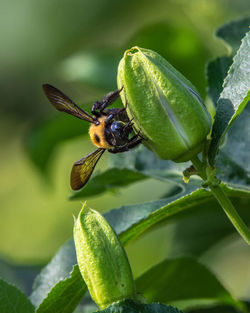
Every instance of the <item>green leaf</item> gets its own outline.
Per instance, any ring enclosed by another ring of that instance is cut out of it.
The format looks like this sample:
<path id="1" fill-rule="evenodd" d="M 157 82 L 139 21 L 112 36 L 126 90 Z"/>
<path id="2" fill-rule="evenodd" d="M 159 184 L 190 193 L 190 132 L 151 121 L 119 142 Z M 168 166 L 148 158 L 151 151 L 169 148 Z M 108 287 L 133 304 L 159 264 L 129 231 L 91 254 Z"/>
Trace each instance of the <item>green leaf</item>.
<path id="1" fill-rule="evenodd" d="M 224 88 L 221 94 L 219 99 L 216 113 L 215 120 L 212 132 L 212 139 L 210 147 L 208 152 L 210 165 L 214 165 L 215 158 L 222 140 L 235 119 L 241 114 L 244 108 L 250 100 L 250 77 L 249 73 L 250 59 L 250 32 L 243 38 L 242 44 L 235 57 L 234 61 L 224 82 Z"/>
<path id="2" fill-rule="evenodd" d="M 210 191 L 200 188 L 192 192 L 188 191 L 182 194 L 182 197 L 175 196 L 168 199 L 133 206 L 123 207 L 119 210 L 114 210 L 107 213 L 106 218 L 112 225 L 117 219 L 122 220 L 121 225 L 115 225 L 115 229 L 120 233 L 120 237 L 123 244 L 126 244 L 139 236 L 147 230 L 160 223 L 174 223 L 178 226 L 174 238 L 175 243 L 172 247 L 171 255 L 191 254 L 199 256 L 216 243 L 231 234 L 235 234 L 235 230 L 214 198 Z M 250 196 L 250 190 L 232 189 L 224 184 L 223 189 L 232 200 L 237 199 L 238 201 L 239 212 L 244 220 L 250 222 L 250 212 L 246 209 Z"/>
<path id="3" fill-rule="evenodd" d="M 105 217 L 111 225 L 120 236 L 122 243 L 126 244 L 140 235 L 145 231 L 154 225 L 160 222 L 167 221 L 182 212 L 191 207 L 195 204 L 204 202 L 209 195 L 209 192 L 203 189 L 197 189 L 197 182 L 189 185 L 189 189 L 182 190 L 182 193 L 168 198 L 146 203 L 129 206 L 123 206 L 118 209 L 111 210 L 105 214 Z"/>
<path id="4" fill-rule="evenodd" d="M 0 259 L 0 277 L 9 283 L 15 286 L 19 289 L 26 294 L 30 294 L 31 292 L 31 288 L 35 278 L 39 273 L 44 265 L 30 265 L 32 264 L 26 265 L 19 265 L 8 262 L 4 259 Z"/>
<path id="5" fill-rule="evenodd" d="M 248 161 L 250 142 L 250 137 L 244 135 L 250 132 L 250 108 L 249 105 L 244 108 L 244 113 L 239 116 L 227 133 L 226 139 L 224 143 L 220 148 L 220 152 L 216 160 L 217 174 L 223 181 L 230 182 L 235 184 L 248 185 L 250 184 L 250 165 Z M 223 89 L 222 85 L 228 69 L 232 61 L 230 57 L 222 57 L 208 63 L 207 69 L 208 87 L 208 93 L 213 102 L 216 107 L 219 96 Z"/>
<path id="6" fill-rule="evenodd" d="M 244 108 L 244 114 L 241 114 L 229 130 L 225 141 L 223 145 L 220 149 L 220 152 L 216 160 L 217 174 L 223 181 L 230 182 L 235 184 L 248 185 L 250 184 L 250 165 L 248 160 L 250 145 L 250 137 L 244 135 L 250 132 L 250 108 L 249 105 Z M 222 90 L 222 84 L 230 64 L 231 57 L 222 57 L 209 63 L 207 67 L 208 87 L 208 93 L 215 107 L 217 105 L 217 101 Z"/>
<path id="7" fill-rule="evenodd" d="M 224 181 L 230 182 L 233 184 L 239 184 L 249 186 L 250 184 L 250 165 L 249 161 L 250 145 L 250 137 L 245 135 L 246 134 L 250 133 L 250 106 L 248 105 L 245 109 L 243 114 L 240 115 L 236 121 L 228 131 L 226 139 L 226 143 L 222 146 L 219 154 L 216 160 L 217 173 L 220 178 Z"/>
<path id="8" fill-rule="evenodd" d="M 244 114 L 240 115 L 238 120 L 233 125 L 228 134 L 228 139 L 222 149 L 222 150 L 217 159 L 218 177 L 222 180 L 229 183 L 244 185 L 249 185 L 249 179 L 250 165 L 248 161 L 250 142 L 250 137 L 245 136 L 246 133 L 250 132 L 250 108 L 249 106 L 245 108 Z M 110 157 L 110 165 L 115 167 L 124 169 L 125 168 L 141 172 L 149 177 L 164 181 L 169 184 L 176 186 L 176 193 L 189 187 L 181 180 L 182 173 L 186 168 L 190 166 L 190 163 L 174 163 L 174 162 L 157 158 L 154 153 L 153 153 L 142 146 L 140 148 L 124 153 Z"/>
<path id="9" fill-rule="evenodd" d="M 112 191 L 118 188 L 124 187 L 128 185 L 148 178 L 148 176 L 142 173 L 124 168 L 124 169 L 115 168 L 111 168 L 101 173 L 96 175 L 95 175 L 81 191 L 73 193 L 70 199 L 78 199 L 84 197 L 84 198 L 95 195 L 103 193 L 106 191 Z"/>
<path id="10" fill-rule="evenodd" d="M 67 288 L 71 288 L 74 292 L 78 288 L 80 282 L 84 287 L 85 285 L 80 275 L 76 281 L 71 272 L 73 267 L 77 264 L 73 240 L 70 240 L 61 248 L 51 261 L 41 272 L 37 278 L 34 285 L 34 290 L 31 296 L 32 303 L 36 305 L 39 308 L 46 304 L 47 306 L 47 298 L 53 298 L 54 304 L 59 307 L 64 303 L 64 297 L 61 291 L 59 294 L 57 291 L 57 285 L 64 283 L 63 288 L 67 294 Z M 139 205 L 138 207 L 140 211 L 137 210 L 137 206 L 123 207 L 118 210 L 114 210 L 107 213 L 105 217 L 118 234 L 130 228 L 133 224 L 142 220 L 155 210 L 161 208 L 164 203 L 166 203 L 166 199 L 157 201 L 143 205 Z M 77 293 L 78 301 L 79 302 L 83 296 L 85 289 L 83 292 Z M 129 241 L 127 237 L 125 241 Z M 171 199 L 167 200 L 171 202 Z M 76 298 L 73 299 L 77 301 Z"/>
<path id="11" fill-rule="evenodd" d="M 250 21 L 250 17 L 245 17 L 245 18 L 235 21 L 233 21 L 224 25 L 217 29 L 216 34 L 216 36 L 222 39 L 226 44 L 232 52 L 233 56 L 236 53 L 240 46 L 241 42 L 241 40 L 249 29 Z"/>
<path id="12" fill-rule="evenodd" d="M 80 191 L 72 194 L 71 199 L 84 198 L 102 193 L 106 191 L 113 191 L 119 188 L 127 186 L 130 184 L 144 180 L 148 178 L 151 178 L 163 181 L 174 186 L 175 192 L 183 190 L 187 187 L 182 180 L 181 177 L 183 170 L 187 167 L 187 163 L 182 163 L 182 164 L 164 160 L 158 158 L 149 150 L 141 146 L 140 148 L 130 151 L 110 156 L 110 168 L 107 170 L 98 174 L 91 178 L 87 185 Z"/>
<path id="13" fill-rule="evenodd" d="M 222 240 L 233 235 L 237 238 L 238 235 L 233 226 L 216 200 L 211 196 L 210 200 L 200 205 L 195 205 L 181 215 L 176 223 L 173 239 L 173 243 L 169 256 L 173 257 L 177 255 L 187 255 L 200 256 Z M 249 202 L 250 190 L 244 189 L 239 192 L 240 188 L 236 189 L 236 186 L 230 188 L 229 186 L 223 186 L 227 188 L 224 189 L 237 209 L 238 212 L 247 225 L 250 225 L 250 219 Z"/>
<path id="14" fill-rule="evenodd" d="M 115 51 L 105 51 L 102 49 L 97 50 L 85 50 L 85 51 L 71 56 L 67 59 L 62 62 L 58 70 L 60 75 L 64 80 L 72 82 L 79 82 L 87 85 L 101 88 L 109 91 L 115 89 L 117 89 L 116 84 L 116 80 L 117 68 L 121 55 Z"/>
<path id="15" fill-rule="evenodd" d="M 14 286 L 11 285 L 4 281 L 4 280 L 0 279 L 0 312 L 3 313 L 34 313 L 35 311 L 34 307 L 33 306 L 23 293 Z"/>
<path id="16" fill-rule="evenodd" d="M 37 308 L 37 313 L 50 313 L 54 312 L 71 313 L 76 307 L 86 292 L 87 288 L 81 276 L 78 266 L 73 266 L 76 262 L 75 250 L 73 240 L 70 240 L 61 248 L 52 260 L 40 273 L 35 282 L 33 291 L 30 298 L 32 302 Z"/>
<path id="17" fill-rule="evenodd" d="M 83 136 L 88 134 L 88 129 L 89 125 L 88 123 L 74 117 L 65 115 L 59 115 L 48 120 L 41 122 L 30 130 L 26 139 L 26 149 L 31 160 L 36 166 L 43 174 L 48 174 L 49 167 L 51 160 L 53 154 L 59 144 L 65 141 L 82 135 Z"/>
<path id="18" fill-rule="evenodd" d="M 229 130 L 227 134 L 227 139 L 225 144 L 221 148 L 221 152 L 218 157 L 216 161 L 221 174 L 225 173 L 221 176 L 223 180 L 223 176 L 229 181 L 233 183 L 238 183 L 248 185 L 250 184 L 250 164 L 249 160 L 250 148 L 250 136 L 245 135 L 250 133 L 250 105 L 247 105 L 244 110 L 244 113 L 240 115 L 232 126 Z M 230 168 L 227 159 L 231 163 Z"/>
<path id="19" fill-rule="evenodd" d="M 135 170 L 140 171 L 149 175 L 155 173 L 153 174 L 159 175 L 166 176 L 166 172 L 178 174 L 182 173 L 185 168 L 190 164 L 190 162 L 182 163 L 176 163 L 172 161 L 160 159 L 151 151 L 146 148 L 142 145 L 140 145 L 139 148 L 132 150 L 128 151 L 128 152 L 110 156 L 110 165 L 119 168 L 126 168 Z"/>
<path id="20" fill-rule="evenodd" d="M 185 184 L 182 178 L 182 174 L 185 169 L 190 166 L 190 162 L 182 163 L 176 163 L 168 160 L 164 160 L 159 158 L 151 151 L 147 149 L 142 145 L 140 147 L 134 150 L 131 150 L 125 153 L 121 153 L 116 155 L 111 155 L 110 160 L 110 167 L 115 166 L 113 167 L 123 169 L 125 168 L 136 171 L 142 173 L 148 177 L 166 182 L 167 185 L 173 187 L 173 193 L 166 195 L 168 197 L 184 190 L 190 187 L 190 185 Z M 197 183 L 196 187 L 200 186 Z"/>
<path id="21" fill-rule="evenodd" d="M 200 184 L 200 180 L 192 178 L 188 185 L 188 189 L 183 190 L 182 193 L 168 198 L 147 203 L 129 206 L 124 206 L 118 209 L 112 210 L 105 214 L 105 217 L 119 235 L 123 245 L 138 237 L 147 230 L 161 223 L 176 223 L 176 232 L 173 240 L 175 243 L 170 254 L 173 255 L 190 253 L 199 256 L 216 243 L 227 236 L 236 233 L 234 228 L 225 215 L 214 198 L 210 191 L 196 187 Z M 76 263 L 75 253 L 73 241 L 69 241 L 66 245 L 61 248 L 59 252 L 42 272 L 36 284 L 35 289 L 32 295 L 32 300 L 36 305 L 40 304 L 49 291 L 56 290 L 57 281 L 66 280 L 66 285 L 73 290 L 77 290 L 82 279 L 79 274 L 78 280 L 71 277 L 70 273 L 73 267 Z M 237 199 L 239 211 L 245 221 L 250 221 L 250 212 L 248 209 L 247 202 L 250 198 L 250 190 L 231 188 L 223 184 L 224 191 L 230 196 L 231 200 Z M 53 300 L 61 303 L 63 296 L 58 294 Z M 77 295 L 79 302 L 84 294 L 83 292 Z"/>
<path id="22" fill-rule="evenodd" d="M 200 306 L 215 304 L 225 304 L 240 308 L 242 305 L 239 301 L 235 300 L 210 270 L 193 258 L 183 257 L 184 258 L 171 259 L 167 259 L 153 267 L 136 279 L 136 285 L 137 291 L 143 294 L 148 302 L 150 303 L 154 301 L 170 304 L 181 309 L 187 309 L 191 307 L 199 305 Z"/>
<path id="23" fill-rule="evenodd" d="M 173 307 L 157 303 L 147 304 L 136 302 L 132 300 L 122 300 L 124 301 L 114 303 L 108 307 L 103 310 L 97 311 L 95 312 L 98 313 L 118 313 L 116 312 L 123 313 L 180 313 L 182 312 Z"/>
<path id="24" fill-rule="evenodd" d="M 46 296 L 42 302 L 39 306 L 36 311 L 38 313 L 52 313 L 56 312 L 67 313 L 71 313 L 78 306 L 79 302 L 84 295 L 87 291 L 87 287 L 84 282 L 81 276 L 78 266 L 74 266 L 69 278 L 66 279 L 57 283 Z"/>
<path id="25" fill-rule="evenodd" d="M 207 92 L 215 107 L 217 106 L 217 102 L 221 93 L 223 89 L 222 84 L 223 86 L 223 82 L 232 63 L 232 58 L 230 57 L 221 57 L 207 63 L 206 74 L 208 82 Z"/>
<path id="26" fill-rule="evenodd" d="M 243 186 L 249 186 L 250 182 L 249 165 L 247 161 L 245 163 L 245 168 L 243 163 L 247 158 L 247 151 L 249 154 L 249 151 L 240 150 L 240 146 L 239 141 L 235 144 L 222 148 L 222 150 L 217 158 L 216 162 L 217 172 L 217 176 L 224 181 L 229 182 L 232 184 L 239 184 Z M 247 142 L 241 141 L 242 145 L 250 147 L 249 139 Z M 240 152 L 239 153 L 239 158 L 235 157 L 236 151 Z"/>

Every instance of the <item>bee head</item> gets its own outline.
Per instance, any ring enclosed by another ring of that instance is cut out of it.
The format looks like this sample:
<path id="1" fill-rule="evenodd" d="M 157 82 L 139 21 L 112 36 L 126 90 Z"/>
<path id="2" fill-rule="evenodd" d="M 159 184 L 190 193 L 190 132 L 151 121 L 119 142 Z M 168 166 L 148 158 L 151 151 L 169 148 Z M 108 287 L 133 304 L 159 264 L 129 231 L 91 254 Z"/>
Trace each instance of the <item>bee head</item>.
<path id="1" fill-rule="evenodd" d="M 130 133 L 131 129 L 130 127 L 126 127 L 127 124 L 125 122 L 121 121 L 115 121 L 111 124 L 110 129 L 116 142 L 116 144 L 121 145 L 125 144 L 127 142 L 129 133 Z"/>

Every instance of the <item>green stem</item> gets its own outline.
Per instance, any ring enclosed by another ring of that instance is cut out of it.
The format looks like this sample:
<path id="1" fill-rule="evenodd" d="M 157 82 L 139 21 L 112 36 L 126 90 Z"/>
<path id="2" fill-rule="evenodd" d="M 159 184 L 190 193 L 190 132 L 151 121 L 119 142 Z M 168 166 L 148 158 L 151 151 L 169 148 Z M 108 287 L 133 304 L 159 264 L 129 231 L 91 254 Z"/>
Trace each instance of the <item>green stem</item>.
<path id="1" fill-rule="evenodd" d="M 201 160 L 197 157 L 199 156 L 194 156 L 191 160 L 191 161 L 195 167 L 198 172 L 198 174 L 205 182 L 207 179 L 206 171 L 205 169 L 206 165 L 200 161 Z"/>
<path id="2" fill-rule="evenodd" d="M 199 175 L 205 182 L 206 180 L 210 189 L 214 196 L 217 200 L 234 226 L 239 233 L 246 242 L 250 245 L 250 231 L 247 226 L 243 221 L 235 209 L 232 203 L 222 188 L 222 185 L 218 183 L 214 183 L 216 182 L 216 178 L 210 181 L 208 180 L 207 182 L 208 176 L 207 178 L 206 169 L 207 165 L 201 162 L 199 158 L 196 155 L 195 157 L 191 159 L 191 161 L 197 170 Z"/>
<path id="3" fill-rule="evenodd" d="M 236 229 L 239 233 L 250 246 L 250 232 L 247 226 L 243 221 L 235 209 L 232 203 L 220 185 L 214 187 L 209 184 L 209 187 L 215 197 L 218 201 L 228 217 Z"/>

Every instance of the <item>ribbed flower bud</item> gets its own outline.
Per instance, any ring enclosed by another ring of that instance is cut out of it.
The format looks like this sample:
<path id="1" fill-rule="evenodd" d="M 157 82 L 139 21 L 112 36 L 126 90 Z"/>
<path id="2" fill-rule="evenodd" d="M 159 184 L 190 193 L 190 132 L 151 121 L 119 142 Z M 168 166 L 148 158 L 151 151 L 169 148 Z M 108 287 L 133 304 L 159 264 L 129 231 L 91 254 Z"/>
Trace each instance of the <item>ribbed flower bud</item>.
<path id="1" fill-rule="evenodd" d="M 78 263 L 81 273 L 91 295 L 91 296 L 98 306 L 102 309 L 114 302 L 126 299 L 131 299 L 134 297 L 135 291 L 134 283 L 130 266 L 125 252 L 115 232 L 102 215 L 96 211 L 83 206 L 83 207 L 78 217 L 75 221 L 74 230 L 74 238 Z"/>
<path id="2" fill-rule="evenodd" d="M 134 47 L 126 51 L 119 65 L 118 72 L 118 87 L 123 89 L 121 96 L 124 105 L 127 105 L 127 111 L 129 116 L 133 121 L 136 131 L 140 131 L 143 136 L 146 140 L 143 141 L 146 146 L 157 154 L 161 159 L 169 159 L 178 162 L 186 161 L 202 150 L 203 144 L 211 128 L 211 118 L 195 88 L 188 80 L 156 52 L 138 47 Z"/>

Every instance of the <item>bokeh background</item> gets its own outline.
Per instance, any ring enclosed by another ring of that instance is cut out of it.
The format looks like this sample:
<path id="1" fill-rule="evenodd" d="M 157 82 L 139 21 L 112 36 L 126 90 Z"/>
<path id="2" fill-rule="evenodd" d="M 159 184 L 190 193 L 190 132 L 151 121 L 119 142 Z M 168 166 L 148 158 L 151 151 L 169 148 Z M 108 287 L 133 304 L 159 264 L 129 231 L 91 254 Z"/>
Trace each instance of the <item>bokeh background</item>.
<path id="1" fill-rule="evenodd" d="M 61 89 L 75 101 L 89 109 L 92 102 L 102 98 L 105 93 L 116 88 L 116 77 L 117 65 L 124 51 L 132 46 L 137 45 L 154 50 L 162 55 L 195 84 L 205 100 L 206 96 L 205 64 L 209 60 L 228 53 L 227 47 L 213 35 L 217 27 L 228 21 L 240 18 L 250 12 L 249 0 L 129 0 L 125 1 L 109 0 L 56 0 L 52 1 L 12 0 L 0 0 L 0 9 L 0 148 L 0 274 L 12 281 L 18 281 L 17 271 L 22 272 L 28 266 L 36 272 L 39 267 L 48 262 L 55 252 L 72 234 L 73 219 L 71 214 L 77 214 L 81 206 L 81 201 L 70 201 L 69 175 L 73 162 L 94 149 L 86 133 L 86 127 L 77 124 L 76 129 L 64 130 L 61 114 L 54 110 L 43 94 L 41 85 L 47 82 Z M 202 257 L 202 262 L 208 264 L 235 296 L 244 297 L 250 293 L 250 253 L 248 247 L 235 236 L 235 240 L 228 245 L 223 243 Z M 156 199 L 166 192 L 166 185 L 155 180 L 148 180 L 120 190 L 88 199 L 88 205 L 103 212 L 124 205 Z M 150 232 L 126 248 L 136 277 L 151 265 L 164 258 L 168 250 L 168 240 L 171 236 L 171 226 Z M 40 137 L 32 135 L 44 125 L 51 125 L 48 132 L 40 135 L 53 145 L 56 140 L 53 136 L 69 131 L 69 138 L 54 146 L 53 153 L 44 164 L 45 147 L 38 149 Z M 97 165 L 98 171 L 108 167 L 108 152 Z M 232 270 L 234 263 L 238 265 L 236 270 Z M 146 244 L 151 249 L 145 249 Z M 78 136 L 74 136 L 77 129 Z"/>

